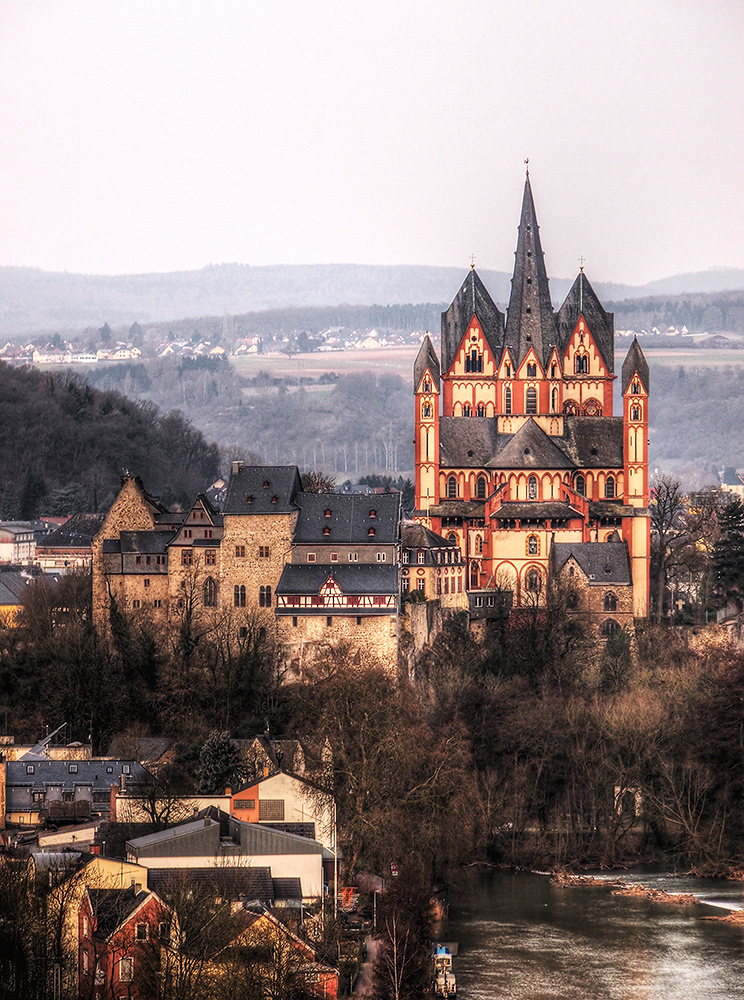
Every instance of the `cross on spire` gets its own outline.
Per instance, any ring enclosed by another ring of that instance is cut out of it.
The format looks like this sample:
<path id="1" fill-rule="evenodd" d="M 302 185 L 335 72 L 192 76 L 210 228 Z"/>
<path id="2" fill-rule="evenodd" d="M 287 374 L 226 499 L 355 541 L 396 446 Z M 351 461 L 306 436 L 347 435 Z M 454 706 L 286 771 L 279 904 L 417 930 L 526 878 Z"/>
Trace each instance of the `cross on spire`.
<path id="1" fill-rule="evenodd" d="M 529 158 L 526 158 L 524 161 L 526 169 L 526 176 L 529 177 Z"/>
<path id="2" fill-rule="evenodd" d="M 583 274 L 584 270 L 585 258 L 582 254 L 579 258 L 580 268 L 581 273 Z"/>
<path id="3" fill-rule="evenodd" d="M 470 258 L 470 262 L 471 270 L 474 270 L 475 265 L 476 255 L 473 253 L 471 253 Z"/>

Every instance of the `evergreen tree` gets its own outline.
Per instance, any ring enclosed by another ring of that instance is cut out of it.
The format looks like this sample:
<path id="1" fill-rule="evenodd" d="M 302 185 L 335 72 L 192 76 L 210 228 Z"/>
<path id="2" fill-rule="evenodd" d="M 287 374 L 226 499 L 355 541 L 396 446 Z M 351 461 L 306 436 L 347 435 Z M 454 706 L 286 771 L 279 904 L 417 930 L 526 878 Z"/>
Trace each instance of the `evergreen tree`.
<path id="1" fill-rule="evenodd" d="M 232 742 L 229 732 L 225 731 L 214 730 L 210 734 L 202 747 L 199 760 L 200 792 L 207 794 L 211 793 L 230 785 L 236 780 L 241 780 L 243 770 L 238 750 Z"/>
<path id="2" fill-rule="evenodd" d="M 717 583 L 723 596 L 732 591 L 740 592 L 744 587 L 744 502 L 737 497 L 726 506 L 720 515 L 720 537 L 714 548 L 713 559 Z"/>

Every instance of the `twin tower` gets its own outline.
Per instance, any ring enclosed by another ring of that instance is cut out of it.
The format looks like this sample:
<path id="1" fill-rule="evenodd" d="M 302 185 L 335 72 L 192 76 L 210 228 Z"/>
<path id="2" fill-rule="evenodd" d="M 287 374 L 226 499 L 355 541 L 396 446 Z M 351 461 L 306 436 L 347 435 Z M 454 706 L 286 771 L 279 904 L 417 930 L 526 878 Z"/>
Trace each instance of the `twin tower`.
<path id="1" fill-rule="evenodd" d="M 623 416 L 613 416 L 614 364 L 614 316 L 604 310 L 582 269 L 558 312 L 553 310 L 530 182 L 527 174 L 508 309 L 504 315 L 495 304 L 473 267 L 442 318 L 440 354 L 427 335 L 414 364 L 416 496 L 415 519 L 458 544 L 467 563 L 468 591 L 473 594 L 510 589 L 515 607 L 544 603 L 550 579 L 568 573 L 582 598 L 578 605 L 596 618 L 604 633 L 648 615 L 649 575 L 648 448 L 649 368 L 635 338 L 621 369 Z"/>

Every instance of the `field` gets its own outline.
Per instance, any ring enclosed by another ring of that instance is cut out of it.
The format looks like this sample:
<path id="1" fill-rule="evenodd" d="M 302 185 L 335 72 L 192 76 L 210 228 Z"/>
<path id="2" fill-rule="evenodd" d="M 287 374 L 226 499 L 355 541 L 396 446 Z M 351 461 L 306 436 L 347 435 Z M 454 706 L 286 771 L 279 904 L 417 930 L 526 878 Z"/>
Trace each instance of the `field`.
<path id="1" fill-rule="evenodd" d="M 231 358 L 230 363 L 241 376 L 253 379 L 261 370 L 277 377 L 317 377 L 326 373 L 350 374 L 364 372 L 378 374 L 384 373 L 398 375 L 408 381 L 412 376 L 413 363 L 419 348 L 418 344 L 367 350 L 356 349 L 339 352 L 317 352 L 288 356 L 280 355 L 254 355 Z"/>

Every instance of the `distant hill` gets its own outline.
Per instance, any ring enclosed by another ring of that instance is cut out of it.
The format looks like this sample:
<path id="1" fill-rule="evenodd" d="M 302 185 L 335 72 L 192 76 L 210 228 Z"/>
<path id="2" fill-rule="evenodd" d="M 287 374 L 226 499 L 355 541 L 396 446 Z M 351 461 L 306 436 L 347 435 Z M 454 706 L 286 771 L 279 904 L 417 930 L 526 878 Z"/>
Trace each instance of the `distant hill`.
<path id="1" fill-rule="evenodd" d="M 446 267 L 353 265 L 347 264 L 253 266 L 236 264 L 219 264 L 196 271 L 118 276 L 75 275 L 18 267 L 0 267 L 0 338 L 18 338 L 39 331 L 68 333 L 93 326 L 156 322 L 192 317 L 232 315 L 279 308 L 296 307 L 450 302 L 466 272 L 466 268 Z M 717 269 L 685 275 L 679 275 L 637 287 L 597 282 L 596 289 L 602 300 L 613 301 L 657 295 L 744 289 L 744 270 Z M 509 297 L 510 273 L 494 271 L 479 272 L 495 300 L 503 306 Z M 553 278 L 550 285 L 554 302 L 562 301 L 573 279 Z"/>

